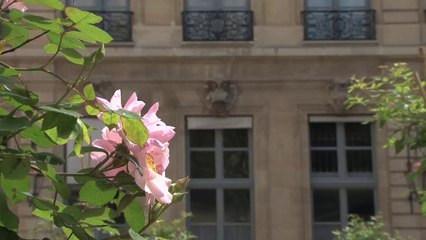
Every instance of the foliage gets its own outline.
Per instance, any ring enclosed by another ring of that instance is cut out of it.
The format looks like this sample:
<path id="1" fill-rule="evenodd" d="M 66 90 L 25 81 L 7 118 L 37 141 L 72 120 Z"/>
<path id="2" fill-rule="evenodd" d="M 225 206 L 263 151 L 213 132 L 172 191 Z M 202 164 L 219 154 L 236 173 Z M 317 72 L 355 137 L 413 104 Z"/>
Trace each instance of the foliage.
<path id="1" fill-rule="evenodd" d="M 4 56 L 15 51 L 22 51 L 37 39 L 42 39 L 47 43 L 43 46 L 46 61 L 30 67 L 10 65 L 5 57 L 0 59 L 0 235 L 9 239 L 23 239 L 18 236 L 20 218 L 11 210 L 13 206 L 24 201 L 30 202 L 34 208 L 33 215 L 52 223 L 63 232 L 65 238 L 86 240 L 94 239 L 94 228 L 111 234 L 111 239 L 143 239 L 146 231 L 172 203 L 180 201 L 185 193 L 188 180 L 184 179 L 172 184 L 170 179 L 164 177 L 169 158 L 168 142 L 174 135 L 173 127 L 168 126 L 157 117 L 158 104 L 153 105 L 143 117 L 141 113 L 144 103 L 137 100 L 136 94 L 132 95 L 123 108 L 119 89 L 110 101 L 97 97 L 93 87 L 89 82 L 96 66 L 105 56 L 104 44 L 109 43 L 112 39 L 108 33 L 96 26 L 103 20 L 100 16 L 70 6 L 66 7 L 58 0 L 0 0 L 0 22 L 1 26 L 0 55 Z M 54 79 L 64 86 L 64 93 L 55 101 L 48 104 L 40 102 L 38 95 L 27 86 L 26 82 L 38 80 L 29 78 L 27 72 L 36 72 Z M 74 143 L 74 151 L 69 155 L 83 158 L 87 154 L 93 159 L 93 168 L 83 169 L 75 174 L 59 172 L 65 160 L 53 153 L 52 149 L 59 146 Z M 103 138 L 92 141 L 90 134 L 92 128 L 84 123 L 80 109 L 85 109 L 88 115 L 94 115 L 107 126 L 103 130 Z M 39 174 L 52 184 L 51 195 L 33 195 L 30 190 L 30 177 L 34 174 Z M 60 56 L 80 68 L 73 76 L 65 78 L 51 70 L 53 63 Z M 67 205 L 61 201 L 70 199 L 71 191 L 64 178 L 73 176 L 80 186 L 79 198 L 75 204 Z M 56 18 L 34 15 L 28 10 L 35 5 L 59 11 Z M 115 224 L 115 219 L 123 215 L 130 228 L 127 233 L 121 233 Z M 32 142 L 31 146 L 22 145 L 23 141 Z M 145 204 L 140 203 L 144 198 Z"/>
<path id="2" fill-rule="evenodd" d="M 380 128 L 388 127 L 390 136 L 388 137 L 386 147 L 394 148 L 396 154 L 401 154 L 404 150 L 407 157 L 407 176 L 411 187 L 410 199 L 416 200 L 422 203 L 423 214 L 426 213 L 426 207 L 424 190 L 420 187 L 416 185 L 416 179 L 423 175 L 426 169 L 426 156 L 424 150 L 426 146 L 426 92 L 425 87 L 426 83 L 417 72 L 412 71 L 406 63 L 397 63 L 390 67 L 382 66 L 382 75 L 369 78 L 353 78 L 353 82 L 349 89 L 348 107 L 363 106 L 369 109 L 374 115 L 374 120 L 376 120 Z"/>
<path id="3" fill-rule="evenodd" d="M 178 240 L 196 240 L 197 238 L 184 228 L 186 218 L 191 217 L 191 215 L 186 213 L 182 213 L 182 217 L 178 219 L 171 221 L 157 220 L 152 226 L 147 233 L 148 233 L 148 235 L 159 237 L 158 238 Z"/>
<path id="4" fill-rule="evenodd" d="M 374 216 L 368 221 L 366 221 L 360 217 L 355 215 L 352 215 L 349 222 L 347 226 L 340 230 L 333 230 L 334 240 L 376 240 L 374 239 L 381 240 L 404 240 L 399 234 L 393 235 L 385 231 L 382 217 L 378 216 L 374 217 Z"/>

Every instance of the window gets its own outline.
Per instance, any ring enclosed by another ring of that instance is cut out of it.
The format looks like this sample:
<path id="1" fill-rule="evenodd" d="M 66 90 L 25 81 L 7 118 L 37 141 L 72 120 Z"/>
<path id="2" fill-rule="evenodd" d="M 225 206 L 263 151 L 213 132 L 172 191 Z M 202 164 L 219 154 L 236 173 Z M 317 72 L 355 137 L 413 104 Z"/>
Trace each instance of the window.
<path id="1" fill-rule="evenodd" d="M 72 5 L 84 10 L 93 12 L 103 17 L 103 21 L 99 25 L 99 27 L 106 31 L 113 37 L 114 41 L 119 42 L 125 42 L 132 41 L 132 13 L 130 10 L 130 0 L 67 0 L 68 5 Z"/>
<path id="2" fill-rule="evenodd" d="M 305 11 L 303 12 L 305 29 L 305 40 L 370 40 L 375 39 L 375 11 L 371 9 L 369 0 L 306 0 L 305 5 Z"/>
<path id="3" fill-rule="evenodd" d="M 187 147 L 188 158 L 187 170 L 191 179 L 189 194 L 187 199 L 188 209 L 194 216 L 188 221 L 188 227 L 199 239 L 208 240 L 247 240 L 254 239 L 253 226 L 254 213 L 253 208 L 254 199 L 253 192 L 253 184 L 251 150 L 251 118 L 188 118 Z"/>
<path id="4" fill-rule="evenodd" d="M 245 0 L 185 0 L 184 4 L 183 19 L 183 35 L 184 41 L 249 41 L 253 40 L 253 14 L 250 10 L 250 0 Z"/>
<path id="5" fill-rule="evenodd" d="M 372 138 L 372 125 L 359 122 L 351 122 L 346 119 L 341 119 L 336 122 L 330 122 L 322 121 L 325 119 L 312 118 L 309 125 L 310 131 L 310 151 L 312 196 L 313 210 L 313 240 L 331 240 L 332 236 L 331 231 L 346 225 L 350 214 L 356 214 L 366 219 L 375 214 L 376 210 L 375 198 L 376 199 L 373 155 Z"/>

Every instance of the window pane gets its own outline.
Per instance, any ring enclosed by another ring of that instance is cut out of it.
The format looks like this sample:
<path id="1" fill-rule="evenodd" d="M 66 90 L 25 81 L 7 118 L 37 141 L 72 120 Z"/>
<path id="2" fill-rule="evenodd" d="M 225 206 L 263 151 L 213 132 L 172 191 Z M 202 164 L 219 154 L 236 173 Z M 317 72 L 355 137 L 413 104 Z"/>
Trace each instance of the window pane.
<path id="1" fill-rule="evenodd" d="M 215 10 L 215 1 L 217 0 L 185 0 L 185 10 Z"/>
<path id="2" fill-rule="evenodd" d="M 371 216 L 375 214 L 374 199 L 374 193 L 373 189 L 348 189 L 347 191 L 348 203 L 348 208 L 349 214 L 356 214 L 362 217 L 367 220 Z"/>
<path id="3" fill-rule="evenodd" d="M 223 130 L 223 145 L 225 148 L 228 147 L 248 147 L 248 130 L 246 129 L 225 129 L 227 130 Z"/>
<path id="4" fill-rule="evenodd" d="M 355 123 L 345 123 L 345 131 L 346 145 L 349 146 L 371 146 L 371 135 L 370 126 L 369 124 Z"/>
<path id="5" fill-rule="evenodd" d="M 190 177 L 193 178 L 215 178 L 216 174 L 215 173 L 215 152 L 211 151 L 191 151 L 190 156 Z"/>
<path id="6" fill-rule="evenodd" d="M 339 190 L 337 189 L 316 189 L 313 191 L 314 213 L 314 222 L 340 222 L 340 211 Z"/>
<path id="7" fill-rule="evenodd" d="M 104 10 L 117 11 L 125 11 L 130 9 L 129 2 L 128 0 L 103 0 L 104 4 Z"/>
<path id="8" fill-rule="evenodd" d="M 345 8 L 354 8 L 363 9 L 367 8 L 368 4 L 367 0 L 339 0 L 339 7 L 340 9 Z"/>
<path id="9" fill-rule="evenodd" d="M 190 130 L 190 147 L 214 147 L 215 145 L 215 134 L 214 130 Z"/>
<path id="10" fill-rule="evenodd" d="M 314 230 L 313 228 L 314 238 L 312 239 L 317 240 L 333 240 L 333 238 L 332 231 L 337 229 L 341 227 L 339 224 L 314 224 Z"/>
<path id="11" fill-rule="evenodd" d="M 331 146 L 336 146 L 336 124 L 334 123 L 310 123 L 310 142 L 312 147 Z"/>
<path id="12" fill-rule="evenodd" d="M 251 228 L 248 224 L 248 226 L 225 226 L 224 230 L 225 240 L 247 240 L 251 239 Z"/>
<path id="13" fill-rule="evenodd" d="M 68 4 L 82 9 L 89 10 L 101 10 L 101 0 L 68 0 Z"/>
<path id="14" fill-rule="evenodd" d="M 225 151 L 224 154 L 224 177 L 227 178 L 249 178 L 249 159 L 248 152 L 246 151 Z"/>
<path id="15" fill-rule="evenodd" d="M 198 223 L 202 223 L 202 222 L 206 223 L 208 222 L 213 223 L 217 221 L 216 212 L 216 189 L 202 189 L 204 190 L 196 189 L 191 189 L 190 192 L 190 206 L 193 217 L 191 218 L 191 222 Z"/>
<path id="16" fill-rule="evenodd" d="M 332 0 L 307 0 L 307 8 L 331 8 L 333 7 L 333 3 Z"/>
<path id="17" fill-rule="evenodd" d="M 337 151 L 326 151 L 315 150 L 311 151 L 311 164 L 312 172 L 321 173 L 333 172 L 337 172 L 338 170 Z"/>
<path id="18" fill-rule="evenodd" d="M 370 150 L 347 150 L 346 152 L 347 164 L 347 171 L 350 173 L 371 173 L 372 171 L 372 155 Z"/>
<path id="19" fill-rule="evenodd" d="M 216 226 L 204 225 L 191 225 L 190 228 L 191 233 L 195 235 L 198 239 L 213 240 L 217 240 L 217 230 Z"/>
<path id="20" fill-rule="evenodd" d="M 242 189 L 225 189 L 224 192 L 225 216 L 225 221 L 228 222 L 238 223 L 245 222 L 251 222 L 250 217 L 250 190 Z"/>
<path id="21" fill-rule="evenodd" d="M 250 4 L 249 0 L 222 0 L 221 3 L 221 9 L 218 10 L 248 10 L 250 9 L 249 4 Z"/>

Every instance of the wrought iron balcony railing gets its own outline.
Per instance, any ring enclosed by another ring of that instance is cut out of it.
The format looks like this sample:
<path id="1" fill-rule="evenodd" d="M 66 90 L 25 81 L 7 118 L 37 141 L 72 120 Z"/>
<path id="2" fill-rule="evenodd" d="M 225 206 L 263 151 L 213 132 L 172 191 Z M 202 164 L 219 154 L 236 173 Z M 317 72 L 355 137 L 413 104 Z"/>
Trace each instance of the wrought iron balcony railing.
<path id="1" fill-rule="evenodd" d="M 253 41 L 253 11 L 182 11 L 183 27 L 183 40 L 186 41 Z"/>
<path id="2" fill-rule="evenodd" d="M 373 40 L 376 38 L 375 21 L 375 10 L 310 10 L 302 12 L 304 23 L 304 39 L 307 40 Z"/>
<path id="3" fill-rule="evenodd" d="M 130 11 L 90 11 L 96 14 L 103 17 L 103 20 L 98 26 L 107 32 L 112 36 L 114 42 L 132 42 L 132 17 L 133 13 Z"/>

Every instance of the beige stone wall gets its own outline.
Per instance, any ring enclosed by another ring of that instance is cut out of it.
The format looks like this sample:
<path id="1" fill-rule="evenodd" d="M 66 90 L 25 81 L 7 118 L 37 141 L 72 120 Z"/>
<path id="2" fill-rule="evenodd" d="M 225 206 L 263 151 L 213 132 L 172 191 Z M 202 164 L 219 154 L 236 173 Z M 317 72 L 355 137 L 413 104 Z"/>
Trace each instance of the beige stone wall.
<path id="1" fill-rule="evenodd" d="M 159 100 L 161 104 L 161 116 L 168 124 L 176 126 L 177 137 L 171 142 L 171 162 L 168 174 L 174 179 L 185 176 L 185 116 L 209 116 L 208 112 L 201 102 L 204 81 L 213 79 L 234 81 L 240 89 L 240 96 L 230 116 L 248 115 L 253 117 L 255 200 L 256 240 L 278 240 L 283 239 L 310 240 L 312 231 L 311 196 L 309 168 L 308 115 L 313 114 L 337 115 L 342 113 L 332 109 L 330 93 L 327 89 L 331 82 L 346 83 L 352 75 L 373 75 L 379 73 L 377 66 L 399 61 L 417 62 L 417 49 L 426 42 L 424 18 L 425 1 L 416 0 L 371 0 L 377 15 L 377 40 L 364 42 L 344 41 L 311 42 L 303 41 L 303 27 L 299 13 L 304 9 L 304 0 L 253 0 L 251 5 L 255 16 L 255 40 L 251 42 L 227 43 L 188 43 L 182 41 L 181 12 L 183 8 L 183 0 L 132 0 L 134 42 L 130 43 L 111 43 L 107 49 L 107 58 L 97 69 L 92 81 L 96 83 L 109 82 L 114 86 L 108 92 L 120 87 L 125 97 L 135 90 L 149 105 Z M 377 146 L 379 209 L 392 230 L 398 230 L 419 240 L 426 238 L 426 218 L 419 215 L 418 205 L 411 214 L 404 175 L 404 159 L 400 156 L 394 156 L 390 152 Z M 43 74 L 24 75 L 31 88 L 40 93 L 44 102 L 50 102 L 63 92 L 62 86 Z M 45 40 L 41 39 L 23 51 L 12 53 L 4 60 L 9 60 L 20 66 L 35 65 L 46 58 L 39 48 Z M 75 75 L 74 67 L 60 59 L 54 65 L 54 69 L 70 80 Z M 22 222 L 23 230 L 30 237 L 34 219 L 27 218 Z M 376 146 L 384 145 L 386 135 L 381 131 L 377 131 Z M 178 216 L 184 204 L 172 208 L 169 216 Z M 27 216 L 30 209 L 25 206 L 18 211 Z M 352 115 L 366 112 L 345 112 Z"/>

